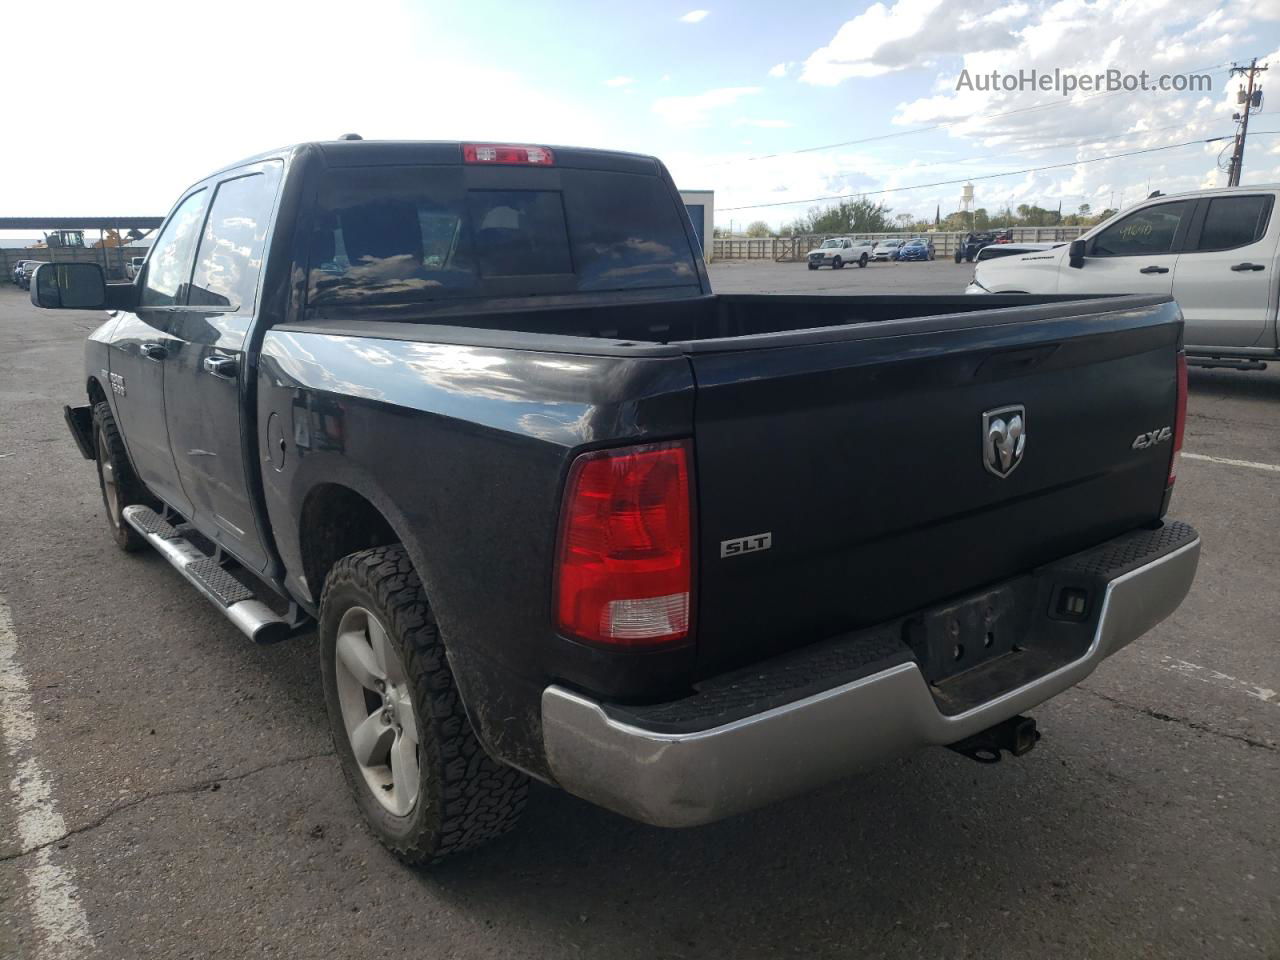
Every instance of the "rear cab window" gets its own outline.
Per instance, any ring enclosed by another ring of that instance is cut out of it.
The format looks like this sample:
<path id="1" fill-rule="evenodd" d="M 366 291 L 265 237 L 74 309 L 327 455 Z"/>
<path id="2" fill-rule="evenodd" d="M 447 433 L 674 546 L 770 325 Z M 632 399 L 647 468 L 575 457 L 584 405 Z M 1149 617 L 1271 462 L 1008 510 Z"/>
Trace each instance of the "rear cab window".
<path id="1" fill-rule="evenodd" d="M 456 165 L 333 167 L 320 173 L 308 255 L 307 307 L 426 303 L 495 297 L 670 289 L 696 295 L 702 290 L 682 206 L 664 178 L 656 174 L 573 168 L 503 170 Z"/>

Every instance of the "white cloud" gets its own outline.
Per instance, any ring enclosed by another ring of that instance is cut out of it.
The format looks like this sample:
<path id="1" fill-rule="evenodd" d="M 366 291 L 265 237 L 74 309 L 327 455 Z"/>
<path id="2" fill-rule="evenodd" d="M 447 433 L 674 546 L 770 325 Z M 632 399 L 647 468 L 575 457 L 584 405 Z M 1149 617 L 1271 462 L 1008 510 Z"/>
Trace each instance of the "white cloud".
<path id="1" fill-rule="evenodd" d="M 698 95 L 662 97 L 654 101 L 651 109 L 670 125 L 685 128 L 706 126 L 710 119 L 709 114 L 718 109 L 731 106 L 743 97 L 761 93 L 760 87 L 728 87 L 711 90 Z"/>
<path id="2" fill-rule="evenodd" d="M 999 13 L 983 17 L 967 12 L 956 15 L 947 0 L 899 0 L 891 7 L 879 2 L 872 4 L 866 11 L 843 24 L 829 43 L 811 54 L 803 64 L 801 80 L 818 85 L 834 85 L 848 78 L 873 76 L 924 65 L 939 54 L 1006 49 L 1015 45 L 1018 39 L 1001 21 Z M 1015 13 L 1002 19 L 1013 19 L 1024 14 L 1015 7 Z"/>
<path id="3" fill-rule="evenodd" d="M 710 11 L 703 9 L 696 9 L 686 13 L 679 18 L 680 21 L 687 23 L 699 23 L 709 15 Z"/>
<path id="4" fill-rule="evenodd" d="M 621 75 L 613 77 L 606 81 L 606 85 L 610 87 L 624 87 L 635 83 L 635 78 L 630 76 Z"/>
<path id="5" fill-rule="evenodd" d="M 779 119 L 764 119 L 738 118 L 733 121 L 733 126 L 748 126 L 767 129 L 784 129 L 792 127 L 792 123 L 788 121 Z"/>
<path id="6" fill-rule="evenodd" d="M 785 77 L 788 71 L 789 66 L 790 65 L 784 62 L 774 65 L 768 72 L 769 77 L 780 78 Z"/>

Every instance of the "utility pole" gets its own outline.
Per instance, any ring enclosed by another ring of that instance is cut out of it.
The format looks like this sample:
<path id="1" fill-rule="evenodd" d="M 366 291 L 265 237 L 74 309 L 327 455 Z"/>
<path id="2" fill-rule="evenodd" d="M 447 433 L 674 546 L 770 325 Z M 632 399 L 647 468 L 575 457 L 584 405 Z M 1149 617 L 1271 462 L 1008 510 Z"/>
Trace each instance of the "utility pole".
<path id="1" fill-rule="evenodd" d="M 1255 56 L 1248 67 L 1232 66 L 1228 75 L 1248 74 L 1247 91 L 1243 91 L 1244 112 L 1234 115 L 1240 123 L 1228 169 L 1228 186 L 1238 186 L 1240 182 L 1249 118 L 1254 109 L 1260 107 L 1262 91 L 1260 85 L 1255 89 L 1255 74 L 1268 70 L 1267 64 L 1259 67 Z"/>

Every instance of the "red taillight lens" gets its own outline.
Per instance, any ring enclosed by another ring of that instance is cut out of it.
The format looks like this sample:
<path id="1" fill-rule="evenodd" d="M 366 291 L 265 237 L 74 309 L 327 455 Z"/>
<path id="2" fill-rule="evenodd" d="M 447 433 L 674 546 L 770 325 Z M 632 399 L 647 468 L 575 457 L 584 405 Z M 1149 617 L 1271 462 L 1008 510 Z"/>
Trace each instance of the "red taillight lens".
<path id="1" fill-rule="evenodd" d="M 490 144 L 464 144 L 463 149 L 464 162 L 472 164 L 487 164 L 532 165 L 547 166 L 554 165 L 554 153 L 546 147 Z"/>
<path id="2" fill-rule="evenodd" d="M 1183 446 L 1187 409 L 1188 380 L 1187 361 L 1185 353 L 1180 351 L 1177 356 L 1177 386 L 1176 407 L 1173 444 L 1168 481 L 1168 485 L 1172 486 L 1176 479 L 1179 457 Z"/>
<path id="3" fill-rule="evenodd" d="M 562 505 L 555 584 L 557 627 L 565 634 L 596 643 L 626 647 L 680 642 L 689 636 L 693 560 L 690 497 L 690 455 L 688 442 L 682 441 L 583 454 L 572 463 Z"/>

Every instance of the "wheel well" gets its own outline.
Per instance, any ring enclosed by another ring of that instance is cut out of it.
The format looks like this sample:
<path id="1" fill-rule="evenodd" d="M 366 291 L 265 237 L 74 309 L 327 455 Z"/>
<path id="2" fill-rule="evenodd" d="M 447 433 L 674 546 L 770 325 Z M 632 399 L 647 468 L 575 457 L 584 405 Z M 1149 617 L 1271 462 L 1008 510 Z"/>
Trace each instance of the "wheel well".
<path id="1" fill-rule="evenodd" d="M 90 410 L 99 403 L 107 401 L 105 390 L 95 377 L 90 377 L 87 384 L 87 394 L 90 406 Z M 93 447 L 97 455 L 97 432 L 90 420 L 90 443 Z"/>
<path id="2" fill-rule="evenodd" d="M 302 562 L 307 584 L 315 600 L 319 599 L 327 573 L 338 560 L 352 553 L 372 547 L 396 543 L 398 538 L 385 518 L 369 501 L 351 489 L 335 484 L 320 484 L 309 493 L 304 503 L 300 520 Z"/>

